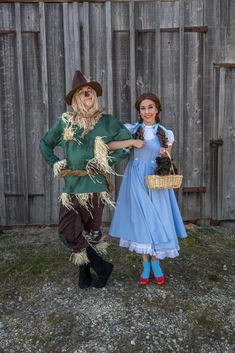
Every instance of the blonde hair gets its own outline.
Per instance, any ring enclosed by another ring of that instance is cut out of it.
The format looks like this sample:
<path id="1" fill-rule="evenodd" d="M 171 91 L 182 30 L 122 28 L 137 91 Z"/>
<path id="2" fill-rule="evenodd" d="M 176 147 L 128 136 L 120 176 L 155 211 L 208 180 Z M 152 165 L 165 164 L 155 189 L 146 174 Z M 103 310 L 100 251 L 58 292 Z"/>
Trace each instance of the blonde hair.
<path id="1" fill-rule="evenodd" d="M 83 134 L 82 132 L 82 137 L 88 133 L 89 131 L 93 130 L 101 115 L 101 113 L 105 110 L 98 107 L 98 101 L 96 92 L 93 88 L 89 86 L 92 92 L 91 94 L 92 98 L 92 102 L 89 106 L 84 103 L 81 99 L 79 94 L 79 90 L 76 91 L 72 98 L 72 102 L 71 105 L 74 111 L 72 114 L 72 123 L 77 124 L 80 128 L 84 129 Z"/>

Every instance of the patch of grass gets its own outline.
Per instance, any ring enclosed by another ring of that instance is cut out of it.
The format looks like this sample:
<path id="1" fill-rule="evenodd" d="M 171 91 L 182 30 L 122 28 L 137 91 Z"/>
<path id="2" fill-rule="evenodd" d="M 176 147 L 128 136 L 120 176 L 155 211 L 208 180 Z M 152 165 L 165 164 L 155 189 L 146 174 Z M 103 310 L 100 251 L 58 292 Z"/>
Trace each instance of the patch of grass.
<path id="1" fill-rule="evenodd" d="M 204 235 L 211 236 L 219 235 L 219 233 L 216 229 L 216 228 L 209 226 L 207 227 L 200 227 L 197 229 L 197 233 L 200 235 Z"/>
<path id="2" fill-rule="evenodd" d="M 4 240 L 9 237 L 8 234 L 4 233 L 4 231 L 2 230 L 0 230 L 0 241 L 3 240 Z"/>
<path id="3" fill-rule="evenodd" d="M 47 320 L 50 326 L 50 331 L 51 329 L 55 331 L 55 333 L 64 336 L 70 336 L 72 330 L 75 324 L 76 320 L 74 313 L 72 312 L 57 313 L 55 312 L 56 313 L 51 313 L 48 315 Z"/>
<path id="4" fill-rule="evenodd" d="M 45 277 L 46 274 L 54 273 L 60 269 L 63 265 L 69 261 L 66 254 L 53 249 L 49 249 L 45 252 L 45 248 L 38 249 L 36 250 L 33 246 L 29 246 L 21 245 L 17 249 L 11 248 L 4 249 L 3 257 L 0 261 L 0 282 L 18 281 L 16 283 L 27 283 L 29 284 L 38 279 Z M 13 256 L 7 256 L 12 252 Z"/>
<path id="5" fill-rule="evenodd" d="M 198 324 L 205 329 L 219 328 L 218 327 L 218 322 L 214 319 L 214 315 L 211 315 L 208 313 L 203 312 L 199 318 L 197 320 Z"/>
<path id="6" fill-rule="evenodd" d="M 193 232 L 188 232 L 188 237 L 183 239 L 179 238 L 179 242 L 181 247 L 191 247 L 197 245 L 202 245 L 203 243 L 202 239 L 198 235 L 197 233 Z"/>
<path id="7" fill-rule="evenodd" d="M 218 275 L 211 273 L 212 274 L 208 274 L 208 279 L 213 282 L 219 282 L 221 280 Z"/>

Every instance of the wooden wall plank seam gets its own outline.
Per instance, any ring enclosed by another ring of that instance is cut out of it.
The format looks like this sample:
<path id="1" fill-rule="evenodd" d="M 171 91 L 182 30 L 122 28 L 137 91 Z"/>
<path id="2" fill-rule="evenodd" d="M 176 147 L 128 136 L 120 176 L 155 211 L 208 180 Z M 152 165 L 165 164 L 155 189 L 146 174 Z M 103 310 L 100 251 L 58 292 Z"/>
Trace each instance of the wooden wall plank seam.
<path id="1" fill-rule="evenodd" d="M 217 145 L 213 148 L 212 144 L 210 144 L 211 148 L 211 154 L 210 175 L 210 184 L 211 206 L 211 215 L 212 219 L 217 219 L 217 208 L 216 210 L 217 202 L 217 168 L 218 154 Z M 213 113 L 215 116 L 216 108 L 216 103 L 215 98 L 216 86 L 215 88 L 216 80 L 216 70 L 214 67 L 213 70 L 212 93 L 212 107 Z M 212 135 L 211 133 L 212 140 L 216 140 L 217 138 L 216 130 L 216 126 L 215 122 L 216 120 L 215 117 L 212 121 L 211 125 L 212 129 Z"/>
<path id="2" fill-rule="evenodd" d="M 203 33 L 202 36 L 202 87 L 202 160 L 201 167 L 202 165 L 201 180 L 201 185 L 205 186 L 206 182 L 205 171 L 204 167 L 206 164 L 206 158 L 205 160 L 207 146 L 206 145 L 206 129 L 205 108 L 205 104 L 206 88 L 205 90 L 206 84 L 205 85 L 206 75 L 206 37 Z M 205 199 L 206 199 L 205 195 L 203 195 L 200 200 L 201 206 L 201 211 L 202 215 L 206 215 L 207 213 Z M 204 0 L 202 1 L 203 13 L 203 27 L 205 24 L 205 5 Z"/>
<path id="3" fill-rule="evenodd" d="M 184 106 L 184 0 L 179 0 L 179 23 L 180 27 L 179 36 L 179 126 L 178 141 L 178 153 L 179 157 L 178 162 L 178 167 L 181 173 L 183 173 L 183 150 L 184 146 L 183 135 L 183 128 Z M 180 206 L 182 206 L 182 197 L 183 199 L 182 191 L 182 187 L 178 192 L 178 201 Z"/>
<path id="4" fill-rule="evenodd" d="M 105 12 L 106 34 L 106 64 L 107 70 L 106 74 L 107 80 L 107 108 L 109 113 L 113 114 L 113 69 L 112 50 L 113 52 L 112 45 L 113 45 L 112 40 L 112 17 L 111 13 L 112 9 L 110 0 L 105 3 Z M 107 219 L 108 220 L 112 218 L 110 209 L 106 207 L 105 210 L 103 217 L 106 217 Z M 111 174 L 111 180 L 114 185 L 115 183 L 115 176 Z M 114 190 L 113 194 L 114 200 L 115 198 L 115 192 Z"/>
<path id="5" fill-rule="evenodd" d="M 208 26 L 186 26 L 182 27 L 160 27 L 160 33 L 169 33 L 180 32 L 181 29 L 183 32 L 196 33 L 207 33 L 208 31 Z M 135 32 L 140 33 L 146 33 L 144 32 L 151 33 L 155 33 L 155 28 L 145 28 L 143 29 L 135 29 Z M 128 32 L 131 30 L 125 29 L 116 29 L 115 32 Z"/>
<path id="6" fill-rule="evenodd" d="M 106 30 L 106 58 L 107 70 L 106 74 L 107 78 L 107 101 L 108 111 L 113 114 L 113 79 L 112 58 L 112 37 L 111 8 L 111 2 L 107 1 L 105 5 L 105 10 Z"/>
<path id="7" fill-rule="evenodd" d="M 66 92 L 69 92 L 71 88 L 70 75 L 70 64 L 69 45 L 69 41 L 68 14 L 68 5 L 67 3 L 63 3 L 63 26 L 64 32 L 63 30 L 64 36 L 64 42 L 65 60 L 65 76 Z"/>
<path id="8" fill-rule="evenodd" d="M 160 0 L 157 0 L 155 4 L 156 19 L 155 26 L 155 74 L 156 80 L 155 78 L 154 90 L 158 95 L 161 101 L 161 49 L 160 51 L 161 45 L 160 26 L 160 15 L 161 7 Z"/>
<path id="9" fill-rule="evenodd" d="M 22 183 L 24 194 L 25 209 L 25 213 L 27 224 L 29 221 L 29 211 L 28 188 L 27 164 L 27 157 L 26 132 L 25 109 L 24 81 L 23 68 L 22 44 L 21 21 L 21 6 L 19 3 L 15 3 L 15 15 L 16 37 L 16 51 L 17 59 L 16 57 L 17 63 L 17 78 L 19 98 L 19 111 L 20 127 L 21 145 L 22 167 L 23 171 L 22 176 Z"/>
<path id="10" fill-rule="evenodd" d="M 217 137 L 218 139 L 222 137 L 223 135 L 224 120 L 225 116 L 224 117 L 225 109 L 225 81 L 226 69 L 224 68 L 217 68 L 218 71 L 219 69 L 219 79 L 217 83 L 216 82 L 216 86 L 218 82 L 219 94 L 219 105 L 218 114 L 215 118 L 216 122 L 216 130 Z M 218 175 L 217 190 L 217 200 L 216 219 L 222 219 L 222 212 L 223 212 L 222 208 L 223 192 L 222 188 L 223 184 L 223 169 L 224 165 L 223 146 L 222 148 L 218 148 L 218 166 L 217 171 Z"/>
<path id="11" fill-rule="evenodd" d="M 6 224 L 6 204 L 5 199 L 6 195 L 5 194 L 5 190 L 4 186 L 5 186 L 4 170 L 4 166 L 3 144 L 3 131 L 2 122 L 3 118 L 2 115 L 2 111 L 0 108 L 0 159 L 1 163 L 0 174 L 0 224 L 1 226 L 5 226 Z"/>
<path id="12" fill-rule="evenodd" d="M 129 37 L 130 45 L 130 92 L 131 102 L 130 100 L 131 108 L 131 122 L 135 121 L 135 106 L 136 94 L 136 82 L 135 61 L 135 18 L 134 14 L 135 8 L 134 3 L 133 1 L 129 1 L 129 21 L 130 39 Z"/>
<path id="13" fill-rule="evenodd" d="M 185 26 L 184 28 L 184 32 L 192 32 L 207 33 L 208 31 L 208 27 L 206 26 L 190 26 L 192 27 Z M 181 28 L 177 27 L 173 27 L 171 28 L 160 28 L 160 32 L 162 33 L 173 32 L 179 32 Z M 8 30 L 0 29 L 0 34 L 14 34 L 17 32 L 14 30 Z M 155 33 L 155 29 L 150 28 L 148 29 L 136 29 L 136 32 L 151 32 Z M 23 30 L 22 33 L 37 33 L 40 31 L 34 30 Z M 123 30 L 119 29 L 118 32 L 127 32 L 130 31 L 125 29 Z M 77 3 L 74 3 L 73 6 L 77 5 Z M 156 0 L 159 1 L 161 0 Z"/>
<path id="14" fill-rule="evenodd" d="M 80 53 L 81 44 L 80 39 L 81 41 L 80 34 L 80 25 L 78 15 L 78 4 L 79 3 L 75 2 L 73 4 L 73 24 L 74 42 L 74 61 L 75 66 L 77 69 L 81 69 L 81 51 Z"/>
<path id="15" fill-rule="evenodd" d="M 83 33 L 84 53 L 84 63 L 83 61 L 84 68 L 84 72 L 87 79 L 91 79 L 90 74 L 91 73 L 90 68 L 90 30 L 89 11 L 89 4 L 88 2 L 84 2 L 83 5 Z"/>
<path id="16" fill-rule="evenodd" d="M 40 3 L 38 2 L 47 3 L 71 3 L 75 2 L 80 3 L 88 2 L 93 3 L 104 3 L 108 1 L 106 0 L 19 0 L 16 2 L 21 3 Z M 111 0 L 111 2 L 115 3 L 115 2 L 119 3 L 120 2 L 129 2 L 130 0 Z M 5 3 L 14 3 L 17 1 L 15 0 L 4 0 Z M 175 2 L 179 0 L 160 0 L 158 1 L 165 2 Z M 134 2 L 143 2 L 143 0 L 132 0 Z M 146 1 L 150 1 L 152 0 L 148 0 Z"/>
<path id="17" fill-rule="evenodd" d="M 47 60 L 46 39 L 46 35 L 45 12 L 45 4 L 40 2 L 38 8 L 40 20 L 40 45 L 41 67 L 42 90 L 43 104 L 43 118 L 45 122 L 45 131 L 49 130 L 50 125 L 49 120 L 49 110 L 48 91 L 48 87 L 47 64 Z M 51 223 L 51 216 L 49 211 L 51 203 L 50 180 L 50 174 L 46 169 L 45 182 L 45 210 L 46 210 L 45 215 L 45 223 Z"/>

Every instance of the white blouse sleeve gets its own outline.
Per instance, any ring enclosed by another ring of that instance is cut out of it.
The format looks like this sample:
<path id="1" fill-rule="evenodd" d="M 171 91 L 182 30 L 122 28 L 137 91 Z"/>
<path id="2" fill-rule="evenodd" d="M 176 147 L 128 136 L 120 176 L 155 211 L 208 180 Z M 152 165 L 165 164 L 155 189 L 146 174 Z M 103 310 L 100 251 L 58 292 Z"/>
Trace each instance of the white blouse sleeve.
<path id="1" fill-rule="evenodd" d="M 174 135 L 172 131 L 171 130 L 167 130 L 166 133 L 168 141 L 168 145 L 172 145 L 174 142 Z"/>
<path id="2" fill-rule="evenodd" d="M 137 123 L 133 124 L 129 123 L 125 123 L 124 125 L 132 134 L 134 129 L 136 127 Z"/>

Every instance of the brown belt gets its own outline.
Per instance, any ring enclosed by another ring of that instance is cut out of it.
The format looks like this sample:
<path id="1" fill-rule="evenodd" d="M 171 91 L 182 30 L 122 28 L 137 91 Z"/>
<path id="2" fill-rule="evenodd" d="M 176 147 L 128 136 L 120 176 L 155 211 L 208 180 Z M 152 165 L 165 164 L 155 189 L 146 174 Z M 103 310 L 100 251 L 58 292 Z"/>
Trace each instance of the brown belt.
<path id="1" fill-rule="evenodd" d="M 89 173 L 85 170 L 75 170 L 65 169 L 60 172 L 59 177 L 74 176 L 78 176 L 95 175 L 99 174 L 103 175 L 106 181 L 108 187 L 108 191 L 111 193 L 112 193 L 114 189 L 114 185 L 112 183 L 108 174 L 99 170 L 99 171 L 96 172 L 96 171 Z"/>

